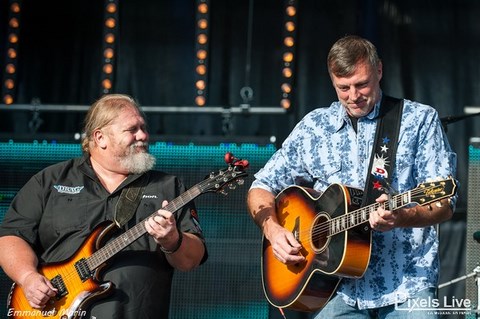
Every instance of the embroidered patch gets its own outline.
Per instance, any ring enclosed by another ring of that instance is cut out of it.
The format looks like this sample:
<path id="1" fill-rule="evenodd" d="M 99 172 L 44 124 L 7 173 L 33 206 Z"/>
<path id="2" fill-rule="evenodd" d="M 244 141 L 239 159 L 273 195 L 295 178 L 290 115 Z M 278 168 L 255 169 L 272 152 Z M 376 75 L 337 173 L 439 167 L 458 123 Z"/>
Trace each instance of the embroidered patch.
<path id="1" fill-rule="evenodd" d="M 71 186 L 57 185 L 52 186 L 60 193 L 72 194 L 76 194 L 80 193 L 84 186 L 75 186 L 73 187 Z"/>
<path id="2" fill-rule="evenodd" d="M 381 154 L 375 153 L 374 156 L 371 174 L 372 174 L 378 178 L 384 178 L 384 179 L 388 178 L 388 172 L 386 168 L 388 165 L 389 167 L 389 162 L 388 157 L 384 156 L 384 154 Z M 383 145 L 380 146 L 380 153 L 387 153 L 388 149 L 389 149 L 388 145 L 391 139 L 387 137 L 383 137 L 382 139 Z"/>

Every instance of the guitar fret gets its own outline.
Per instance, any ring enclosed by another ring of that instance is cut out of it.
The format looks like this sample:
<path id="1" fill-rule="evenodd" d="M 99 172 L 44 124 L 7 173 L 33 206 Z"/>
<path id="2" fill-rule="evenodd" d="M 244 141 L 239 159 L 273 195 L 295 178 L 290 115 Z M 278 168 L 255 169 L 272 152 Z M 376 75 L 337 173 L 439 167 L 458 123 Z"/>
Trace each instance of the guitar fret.
<path id="1" fill-rule="evenodd" d="M 405 204 L 410 202 L 411 200 L 411 191 L 407 191 L 409 192 L 404 193 L 402 197 L 402 203 Z"/>

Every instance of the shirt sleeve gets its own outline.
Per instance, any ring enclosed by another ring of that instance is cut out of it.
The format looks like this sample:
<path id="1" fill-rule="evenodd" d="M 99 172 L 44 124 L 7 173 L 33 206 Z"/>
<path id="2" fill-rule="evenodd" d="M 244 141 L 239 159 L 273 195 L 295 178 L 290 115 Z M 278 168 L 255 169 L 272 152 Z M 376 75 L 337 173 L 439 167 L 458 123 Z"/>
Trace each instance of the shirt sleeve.
<path id="1" fill-rule="evenodd" d="M 42 215 L 42 201 L 40 193 L 41 187 L 38 174 L 30 179 L 20 190 L 13 199 L 11 204 L 0 227 L 0 236 L 5 236 L 12 235 L 21 237 L 33 246 L 38 245 L 38 228 Z"/>
<path id="2" fill-rule="evenodd" d="M 303 163 L 310 154 L 306 154 L 310 148 L 306 144 L 310 143 L 313 139 L 307 129 L 313 124 L 306 122 L 311 122 L 310 114 L 299 122 L 282 144 L 281 148 L 275 152 L 271 158 L 267 162 L 255 175 L 255 179 L 250 188 L 261 188 L 271 192 L 277 194 L 288 186 L 297 185 L 312 187 L 314 178 L 310 172 L 306 169 Z"/>
<path id="3" fill-rule="evenodd" d="M 404 136 L 400 142 L 399 150 L 403 150 L 404 154 L 400 160 L 398 170 L 400 184 L 398 189 L 401 191 L 414 187 L 421 183 L 436 180 L 451 178 L 455 179 L 457 163 L 457 155 L 452 149 L 440 121 L 437 111 L 431 107 L 419 104 L 415 102 L 410 102 L 404 112 L 406 112 L 404 119 L 405 126 L 403 130 Z M 456 193 L 451 199 L 451 205 L 454 209 L 457 199 Z M 414 165 L 409 165 L 408 161 L 412 161 Z M 415 146 L 411 141 L 417 141 Z M 412 185 L 408 185 L 410 180 Z"/>

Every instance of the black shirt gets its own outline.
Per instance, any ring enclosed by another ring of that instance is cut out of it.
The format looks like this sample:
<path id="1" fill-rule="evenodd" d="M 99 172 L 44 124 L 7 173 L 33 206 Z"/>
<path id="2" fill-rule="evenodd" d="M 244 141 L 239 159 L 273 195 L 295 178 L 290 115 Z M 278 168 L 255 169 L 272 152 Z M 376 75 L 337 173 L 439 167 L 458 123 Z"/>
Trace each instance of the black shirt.
<path id="1" fill-rule="evenodd" d="M 32 245 L 41 263 L 63 262 L 71 257 L 91 239 L 87 238 L 101 222 L 113 220 L 116 205 L 123 189 L 137 179 L 141 175 L 131 175 L 112 193 L 108 192 L 99 181 L 85 156 L 55 164 L 34 175 L 18 193 L 12 202 L 0 227 L 0 236 L 11 235 L 19 236 Z M 168 318 L 171 282 L 174 270 L 153 239 L 148 234 L 141 237 L 109 260 L 106 266 L 101 273 L 101 278 L 113 282 L 116 287 L 111 296 L 96 301 L 87 317 L 136 319 L 141 318 Z M 149 171 L 149 181 L 135 215 L 123 229 L 109 235 L 115 236 L 142 221 L 161 207 L 163 200 L 171 201 L 185 191 L 185 186 L 174 176 L 158 171 Z M 190 202 L 176 213 L 177 225 L 181 231 L 193 233 L 204 240 L 198 221 L 194 203 Z M 206 253 L 202 262 L 208 257 Z"/>

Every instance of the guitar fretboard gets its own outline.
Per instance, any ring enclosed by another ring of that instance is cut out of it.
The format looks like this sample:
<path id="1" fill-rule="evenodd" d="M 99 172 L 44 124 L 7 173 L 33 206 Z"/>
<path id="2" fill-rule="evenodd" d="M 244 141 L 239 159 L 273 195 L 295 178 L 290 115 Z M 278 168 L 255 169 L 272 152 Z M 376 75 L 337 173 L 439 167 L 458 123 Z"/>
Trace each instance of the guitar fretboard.
<path id="1" fill-rule="evenodd" d="M 109 242 L 90 256 L 86 261 L 89 268 L 92 271 L 100 266 L 112 257 L 146 233 L 146 229 L 144 223 L 145 220 L 158 214 L 155 212 L 144 220 Z M 170 202 L 163 209 L 174 213 L 202 193 L 202 187 L 210 181 L 204 181 L 194 186 L 184 193 Z"/>
<path id="2" fill-rule="evenodd" d="M 400 208 L 407 205 L 411 202 L 411 190 L 406 192 L 395 196 L 392 196 L 391 201 L 387 201 L 382 203 L 376 203 L 363 207 L 359 209 L 343 215 L 333 218 L 329 222 L 329 237 L 340 233 L 364 223 L 369 220 L 369 215 L 381 207 L 387 210 L 393 210 Z M 392 203 L 392 207 L 390 208 L 390 202 Z"/>

